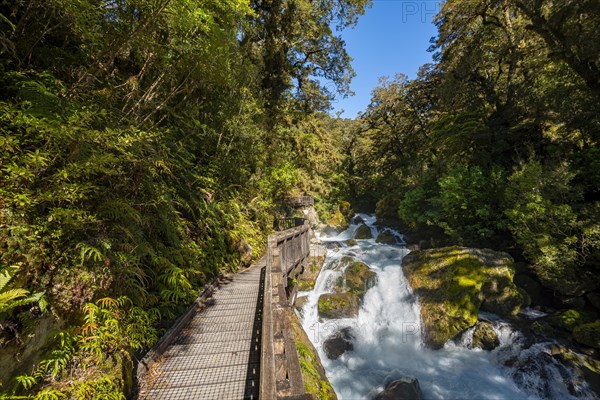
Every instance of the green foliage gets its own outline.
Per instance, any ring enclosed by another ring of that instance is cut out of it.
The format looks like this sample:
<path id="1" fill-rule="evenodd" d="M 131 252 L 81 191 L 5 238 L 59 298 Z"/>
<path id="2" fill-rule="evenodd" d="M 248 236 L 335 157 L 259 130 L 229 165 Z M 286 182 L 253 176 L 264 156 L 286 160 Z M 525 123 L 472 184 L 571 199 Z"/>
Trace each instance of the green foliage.
<path id="1" fill-rule="evenodd" d="M 50 341 L 32 375 L 22 375 L 32 369 L 16 364 L 17 377 L 8 391 L 33 398 L 123 398 L 130 386 L 121 373 L 132 369 L 133 354 L 144 352 L 160 334 L 159 326 L 166 326 L 192 302 L 201 287 L 220 272 L 237 270 L 248 244 L 254 251 L 243 263 L 259 257 L 274 218 L 285 211 L 278 204 L 290 194 L 312 193 L 326 213 L 345 197 L 345 189 L 329 190 L 330 182 L 343 182 L 342 157 L 338 147 L 346 122 L 314 113 L 326 110 L 332 94 L 312 81 L 316 75 L 333 80 L 342 93 L 347 91 L 351 70 L 343 42 L 331 31 L 330 22 L 336 19 L 341 27 L 354 24 L 368 2 L 360 0 L 317 3 L 291 1 L 269 4 L 239 0 L 207 0 L 127 1 L 102 5 L 83 0 L 17 1 L 0 4 L 0 267 L 0 310 L 3 320 L 2 345 L 17 342 L 37 326 L 38 307 L 27 311 L 21 306 L 47 302 L 52 316 L 63 322 L 64 329 Z M 281 54 L 290 63 L 273 64 Z M 304 84 L 296 89 L 289 84 L 293 79 Z M 283 42 L 296 43 L 286 49 L 278 45 Z"/>
<path id="2" fill-rule="evenodd" d="M 0 316 L 5 315 L 9 316 L 15 308 L 37 302 L 42 311 L 45 310 L 46 303 L 42 292 L 31 295 L 29 291 L 21 288 L 11 287 L 15 285 L 10 285 L 10 282 L 13 278 L 20 268 L 17 264 L 12 266 L 0 267 Z"/>
<path id="3" fill-rule="evenodd" d="M 578 295 L 600 287 L 597 264 L 600 259 L 598 215 L 598 150 L 600 103 L 598 32 L 593 28 L 597 23 L 597 6 L 589 2 L 559 2 L 540 0 L 475 2 L 464 0 L 447 0 L 434 20 L 439 32 L 431 49 L 435 52 L 433 64 L 423 66 L 414 80 L 402 75 L 381 79 L 361 120 L 362 129 L 353 139 L 351 181 L 356 185 L 354 202 L 375 208 L 379 219 L 396 224 L 392 215 L 397 210 L 400 227 L 410 229 L 409 238 L 435 243 L 455 243 L 509 250 L 513 254 L 522 253 L 545 285 L 564 295 Z"/>

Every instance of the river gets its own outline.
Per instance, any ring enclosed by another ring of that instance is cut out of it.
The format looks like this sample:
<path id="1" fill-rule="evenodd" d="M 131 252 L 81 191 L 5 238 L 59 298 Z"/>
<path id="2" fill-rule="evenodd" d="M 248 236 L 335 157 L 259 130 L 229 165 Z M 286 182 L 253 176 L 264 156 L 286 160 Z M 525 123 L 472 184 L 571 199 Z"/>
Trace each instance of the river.
<path id="1" fill-rule="evenodd" d="M 344 241 L 353 237 L 358 225 L 352 225 L 338 236 L 320 238 L 329 248 L 325 265 L 312 291 L 299 293 L 299 297 L 307 294 L 308 298 L 302 310 L 303 327 L 318 351 L 329 378 L 340 399 L 369 399 L 382 390 L 386 382 L 405 376 L 417 377 L 425 399 L 504 399 L 573 398 L 563 382 L 565 372 L 550 362 L 531 368 L 506 367 L 507 360 L 512 359 L 513 365 L 532 353 L 546 351 L 544 346 L 524 348 L 524 337 L 507 322 L 489 314 L 480 316 L 492 321 L 500 339 L 500 346 L 492 351 L 468 348 L 471 332 L 466 332 L 460 341 L 447 343 L 441 350 L 432 350 L 422 346 L 419 303 L 402 272 L 401 261 L 408 252 L 405 246 L 378 244 L 375 239 L 359 240 L 355 246 L 344 245 Z M 340 273 L 331 268 L 341 257 L 350 255 L 366 263 L 378 276 L 377 284 L 366 293 L 357 318 L 321 320 L 317 312 L 317 302 L 321 294 L 331 292 Z M 354 350 L 346 353 L 336 360 L 329 360 L 322 350 L 323 340 L 342 327 L 350 327 L 354 335 Z M 378 234 L 374 216 L 359 215 L 371 229 L 374 239 Z M 333 242 L 340 243 L 339 249 Z"/>

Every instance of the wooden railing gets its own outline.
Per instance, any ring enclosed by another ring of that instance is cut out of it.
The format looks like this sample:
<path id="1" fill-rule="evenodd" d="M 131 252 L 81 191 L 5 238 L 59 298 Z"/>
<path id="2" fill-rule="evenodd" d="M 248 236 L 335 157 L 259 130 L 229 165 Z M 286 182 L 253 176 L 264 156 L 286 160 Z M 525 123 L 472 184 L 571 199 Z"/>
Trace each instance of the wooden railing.
<path id="1" fill-rule="evenodd" d="M 303 225 L 305 222 L 305 218 L 302 218 L 292 217 L 290 218 L 282 218 L 275 220 L 274 224 L 274 228 L 278 231 L 281 231 Z"/>
<path id="2" fill-rule="evenodd" d="M 309 260 L 310 250 L 310 226 L 306 224 L 269 235 L 265 276 L 262 329 L 262 343 L 259 399 L 271 400 L 280 399 L 312 399 L 311 395 L 305 392 L 300 366 L 290 319 L 290 310 L 291 304 L 288 298 L 289 294 L 287 289 L 289 280 L 297 277 Z"/>
<path id="3" fill-rule="evenodd" d="M 291 196 L 286 199 L 287 203 L 295 207 L 307 207 L 314 206 L 314 200 L 312 196 Z"/>

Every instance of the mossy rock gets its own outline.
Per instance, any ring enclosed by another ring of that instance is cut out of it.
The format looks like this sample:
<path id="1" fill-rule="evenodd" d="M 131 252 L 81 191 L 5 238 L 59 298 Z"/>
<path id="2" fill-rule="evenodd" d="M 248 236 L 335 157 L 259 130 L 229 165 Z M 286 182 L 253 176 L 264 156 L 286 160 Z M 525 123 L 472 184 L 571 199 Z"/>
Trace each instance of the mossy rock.
<path id="1" fill-rule="evenodd" d="M 477 348 L 489 351 L 494 349 L 499 346 L 500 342 L 496 332 L 493 327 L 491 323 L 486 321 L 478 322 L 473 333 L 473 337 L 471 347 L 473 348 Z"/>
<path id="2" fill-rule="evenodd" d="M 555 335 L 555 331 L 553 327 L 545 321 L 541 320 L 537 320 L 532 323 L 530 327 L 531 330 L 535 335 L 543 337 L 552 337 Z"/>
<path id="3" fill-rule="evenodd" d="M 380 232 L 377 237 L 376 242 L 378 243 L 390 245 L 396 245 L 398 242 L 396 236 L 389 231 L 385 230 L 387 231 Z"/>
<path id="4" fill-rule="evenodd" d="M 354 238 L 357 239 L 372 239 L 372 235 L 371 230 L 368 226 L 364 225 L 360 225 L 356 230 Z"/>
<path id="5" fill-rule="evenodd" d="M 354 239 L 349 239 L 344 242 L 347 246 L 351 247 L 354 246 L 355 246 L 359 243 Z"/>
<path id="6" fill-rule="evenodd" d="M 318 312 L 320 317 L 332 319 L 357 317 L 359 310 L 359 295 L 351 292 L 341 293 L 324 294 L 319 297 L 318 304 Z"/>
<path id="7" fill-rule="evenodd" d="M 597 316 L 595 313 L 571 309 L 564 311 L 558 312 L 544 319 L 552 326 L 572 333 L 576 326 L 589 323 L 594 321 Z"/>
<path id="8" fill-rule="evenodd" d="M 574 328 L 573 332 L 573 336 L 577 342 L 600 350 L 600 320 L 596 320 L 595 322 L 583 324 L 578 326 Z"/>
<path id="9" fill-rule="evenodd" d="M 338 210 L 338 211 L 334 212 L 331 216 L 327 221 L 327 225 L 334 229 L 338 231 L 342 231 L 347 229 L 349 226 L 349 221 L 348 217 Z"/>
<path id="10" fill-rule="evenodd" d="M 359 261 L 355 261 L 345 269 L 342 275 L 336 282 L 336 292 L 340 293 L 349 292 L 362 295 L 376 284 L 377 280 L 377 274 L 368 267 L 365 263 Z"/>
<path id="11" fill-rule="evenodd" d="M 451 338 L 475 324 L 482 304 L 486 304 L 485 309 L 505 316 L 518 314 L 527 301 L 526 295 L 515 286 L 512 280 L 514 275 L 513 259 L 507 254 L 486 249 L 478 249 L 459 247 L 442 248 L 411 252 L 403 260 L 404 271 L 415 293 L 419 296 L 421 307 L 421 315 L 424 327 L 424 342 L 432 348 L 440 348 Z"/>

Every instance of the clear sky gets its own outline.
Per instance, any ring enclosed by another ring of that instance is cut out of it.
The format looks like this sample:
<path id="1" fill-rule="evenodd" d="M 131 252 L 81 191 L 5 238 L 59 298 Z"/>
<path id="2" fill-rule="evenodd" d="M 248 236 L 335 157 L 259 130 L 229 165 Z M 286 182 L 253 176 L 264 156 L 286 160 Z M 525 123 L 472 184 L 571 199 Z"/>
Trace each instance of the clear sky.
<path id="1" fill-rule="evenodd" d="M 397 73 L 403 73 L 414 79 L 420 66 L 431 61 L 432 54 L 427 52 L 431 37 L 436 36 L 437 30 L 431 21 L 439 9 L 441 3 L 431 0 L 374 0 L 373 4 L 359 20 L 356 28 L 343 30 L 342 34 L 348 52 L 353 59 L 352 65 L 357 75 L 353 80 L 351 86 L 355 96 L 333 101 L 334 112 L 344 110 L 343 117 L 354 118 L 358 112 L 365 110 L 371 99 L 371 91 L 377 86 L 378 78 L 382 76 L 393 76 Z"/>

